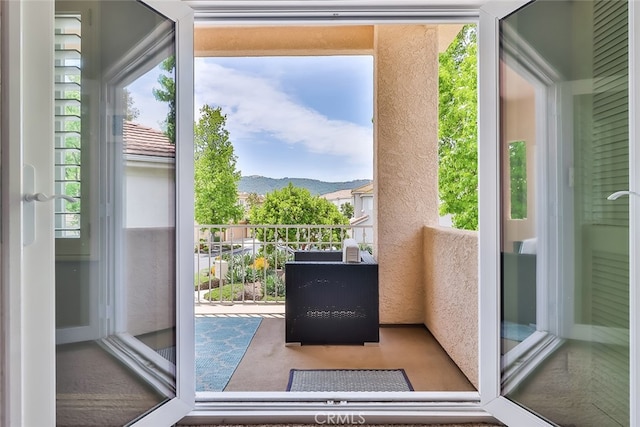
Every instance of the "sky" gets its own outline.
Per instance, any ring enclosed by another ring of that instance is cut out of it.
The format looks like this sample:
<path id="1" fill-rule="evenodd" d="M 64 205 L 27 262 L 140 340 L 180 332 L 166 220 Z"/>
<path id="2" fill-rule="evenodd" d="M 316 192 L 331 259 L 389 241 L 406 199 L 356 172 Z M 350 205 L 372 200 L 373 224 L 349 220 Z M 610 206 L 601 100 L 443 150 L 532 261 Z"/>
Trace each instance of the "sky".
<path id="1" fill-rule="evenodd" d="M 195 120 L 199 118 L 202 105 L 220 106 L 227 117 L 226 126 L 237 157 L 237 168 L 243 176 L 260 175 L 275 178 L 293 177 L 318 179 L 325 181 L 345 181 L 357 179 L 371 179 L 373 174 L 373 60 L 371 56 L 328 56 L 316 57 L 195 58 Z M 136 107 L 140 112 L 137 122 L 157 129 L 166 116 L 166 106 L 158 103 L 152 96 L 152 88 L 157 87 L 158 70 L 154 70 L 129 86 Z"/>

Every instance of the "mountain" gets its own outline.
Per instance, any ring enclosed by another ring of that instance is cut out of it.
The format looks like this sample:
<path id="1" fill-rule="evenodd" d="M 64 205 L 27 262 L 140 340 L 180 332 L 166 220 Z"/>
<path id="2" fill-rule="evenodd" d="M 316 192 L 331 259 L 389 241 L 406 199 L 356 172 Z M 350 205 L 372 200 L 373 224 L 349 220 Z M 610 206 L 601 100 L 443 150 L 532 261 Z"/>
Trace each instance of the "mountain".
<path id="1" fill-rule="evenodd" d="M 242 192 L 253 193 L 264 195 L 277 189 L 281 189 L 287 186 L 291 182 L 294 186 L 308 189 L 312 195 L 318 195 L 346 189 L 354 189 L 370 182 L 372 180 L 364 179 L 342 182 L 327 182 L 318 180 L 302 178 L 282 178 L 278 179 L 253 175 L 255 176 L 242 176 L 238 184 L 238 190 Z"/>

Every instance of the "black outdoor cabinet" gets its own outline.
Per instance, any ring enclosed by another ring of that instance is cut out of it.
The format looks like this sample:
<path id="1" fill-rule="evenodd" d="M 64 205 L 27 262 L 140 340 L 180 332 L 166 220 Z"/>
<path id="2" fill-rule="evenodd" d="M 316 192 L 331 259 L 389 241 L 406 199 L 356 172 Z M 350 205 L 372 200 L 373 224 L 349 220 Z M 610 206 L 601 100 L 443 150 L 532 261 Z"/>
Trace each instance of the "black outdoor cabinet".
<path id="1" fill-rule="evenodd" d="M 343 263 L 341 251 L 296 252 L 294 261 L 286 263 L 285 268 L 286 300 L 285 305 L 286 343 L 315 344 L 359 344 L 379 342 L 378 265 L 367 252 L 363 258 L 365 261 L 358 263 Z"/>

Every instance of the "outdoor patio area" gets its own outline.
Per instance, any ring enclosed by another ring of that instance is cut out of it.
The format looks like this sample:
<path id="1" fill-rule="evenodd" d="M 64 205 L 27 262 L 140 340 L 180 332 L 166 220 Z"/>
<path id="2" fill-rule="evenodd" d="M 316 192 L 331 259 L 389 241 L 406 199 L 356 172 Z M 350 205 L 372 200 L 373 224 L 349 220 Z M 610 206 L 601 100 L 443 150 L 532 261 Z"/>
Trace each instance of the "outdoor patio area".
<path id="1" fill-rule="evenodd" d="M 429 332 L 423 325 L 381 325 L 380 330 L 380 342 L 372 345 L 315 345 L 285 346 L 285 331 L 284 304 L 238 304 L 230 305 L 196 304 L 195 309 L 197 318 L 248 318 L 259 319 L 259 324 L 244 353 L 223 391 L 286 391 L 291 369 L 403 369 L 415 391 L 474 391 L 474 387 Z"/>

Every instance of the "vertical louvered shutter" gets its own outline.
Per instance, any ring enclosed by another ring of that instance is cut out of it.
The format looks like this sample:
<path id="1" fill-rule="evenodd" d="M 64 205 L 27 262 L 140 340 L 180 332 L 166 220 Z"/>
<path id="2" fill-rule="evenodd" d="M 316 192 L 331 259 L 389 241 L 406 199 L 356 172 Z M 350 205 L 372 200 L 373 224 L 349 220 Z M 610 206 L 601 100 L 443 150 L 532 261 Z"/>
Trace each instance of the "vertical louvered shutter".
<path id="1" fill-rule="evenodd" d="M 628 234 L 629 220 L 629 206 L 627 197 L 613 203 L 606 198 L 610 193 L 629 188 L 628 89 L 628 23 L 627 2 L 603 0 L 594 2 L 594 62 L 593 133 L 591 153 L 592 163 L 591 191 L 590 203 L 585 204 L 585 208 L 593 211 L 584 213 L 587 223 L 594 225 L 621 228 Z M 628 258 L 594 251 L 591 261 L 593 294 L 592 303 L 592 324 L 628 329 L 628 315 L 629 309 L 628 294 L 629 272 Z M 618 242 L 622 247 L 626 242 Z"/>
<path id="2" fill-rule="evenodd" d="M 609 194 L 622 189 L 628 189 L 629 184 L 628 95 L 628 33 L 627 2 L 621 1 L 601 0 L 594 3 L 594 57 L 593 134 L 592 223 L 596 224 L 628 227 L 628 199 L 621 199 L 619 203 L 611 203 L 606 198 Z M 585 211 L 585 218 L 589 218 L 589 213 Z"/>
<path id="3" fill-rule="evenodd" d="M 71 202 L 61 199 L 55 200 L 55 234 L 56 238 L 72 239 L 81 237 L 81 174 L 82 152 L 82 83 L 81 14 L 65 14 L 56 16 L 55 21 L 55 175 L 55 193 L 75 197 L 78 202 Z"/>
<path id="4" fill-rule="evenodd" d="M 628 1 L 596 0 L 594 4 L 594 46 L 593 128 L 591 153 L 592 169 L 589 203 L 585 204 L 585 218 L 598 232 L 599 238 L 592 239 L 589 258 L 583 261 L 590 267 L 590 314 L 594 337 L 591 390 L 598 398 L 600 409 L 622 425 L 628 423 L 629 405 L 628 397 L 629 365 L 628 347 L 624 345 L 598 344 L 609 341 L 613 330 L 629 330 L 629 258 L 628 254 L 629 206 L 627 197 L 613 202 L 606 199 L 612 192 L 629 189 L 629 126 L 628 89 Z"/>

